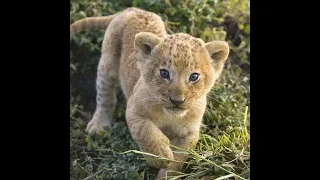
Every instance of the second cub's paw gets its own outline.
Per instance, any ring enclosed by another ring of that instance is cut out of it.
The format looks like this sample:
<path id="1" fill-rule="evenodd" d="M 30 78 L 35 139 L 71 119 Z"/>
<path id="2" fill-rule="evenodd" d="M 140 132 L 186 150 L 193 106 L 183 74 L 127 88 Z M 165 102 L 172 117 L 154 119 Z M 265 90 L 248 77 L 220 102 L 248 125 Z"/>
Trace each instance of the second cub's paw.
<path id="1" fill-rule="evenodd" d="M 86 132 L 90 135 L 92 136 L 93 135 L 99 135 L 103 137 L 104 138 L 109 138 L 111 135 L 111 126 L 108 124 L 102 124 L 98 121 L 94 119 L 92 119 L 88 124 L 86 128 Z"/>

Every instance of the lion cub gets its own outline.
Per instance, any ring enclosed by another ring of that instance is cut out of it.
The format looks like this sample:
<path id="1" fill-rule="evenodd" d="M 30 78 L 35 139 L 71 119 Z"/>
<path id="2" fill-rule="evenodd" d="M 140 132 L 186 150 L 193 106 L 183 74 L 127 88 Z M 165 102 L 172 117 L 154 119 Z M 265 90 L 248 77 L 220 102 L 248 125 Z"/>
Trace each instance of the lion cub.
<path id="1" fill-rule="evenodd" d="M 185 160 L 185 155 L 172 153 L 169 143 L 182 148 L 195 148 L 199 137 L 199 129 L 206 105 L 206 96 L 219 76 L 229 53 L 229 45 L 223 41 L 214 41 L 206 43 L 202 40 L 183 33 L 167 35 L 164 23 L 158 15 L 136 8 L 129 8 L 110 16 L 85 18 L 70 25 L 70 35 L 83 30 L 98 29 L 106 29 L 102 47 L 102 54 L 99 62 L 96 83 L 97 94 L 96 99 L 97 106 L 93 117 L 87 126 L 86 131 L 92 135 L 103 131 L 109 136 L 116 102 L 115 84 L 119 79 L 124 96 L 127 100 L 126 119 L 131 135 L 142 151 L 179 161 Z M 157 168 L 161 168 L 158 174 L 157 179 L 165 176 L 167 170 L 181 171 L 182 163 L 164 161 L 145 156 L 150 165 Z"/>

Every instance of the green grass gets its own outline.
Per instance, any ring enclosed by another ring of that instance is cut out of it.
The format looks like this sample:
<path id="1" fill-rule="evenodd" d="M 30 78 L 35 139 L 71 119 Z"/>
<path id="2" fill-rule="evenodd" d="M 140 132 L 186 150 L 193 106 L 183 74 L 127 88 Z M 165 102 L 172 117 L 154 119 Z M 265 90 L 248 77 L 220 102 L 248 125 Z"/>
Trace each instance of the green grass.
<path id="1" fill-rule="evenodd" d="M 101 31 L 79 33 L 70 39 L 70 180 L 81 179 L 108 179 L 112 180 L 121 179 L 154 179 L 158 169 L 150 167 L 143 158 L 142 153 L 130 135 L 125 120 L 125 103 L 118 87 L 118 102 L 115 115 L 115 121 L 110 139 L 103 139 L 99 137 L 90 137 L 85 134 L 85 128 L 92 115 L 95 105 L 95 98 L 94 79 L 100 52 L 100 47 L 103 36 Z M 232 45 L 231 39 L 227 39 L 231 46 L 231 53 L 219 80 L 208 96 L 208 103 L 201 129 L 200 139 L 194 151 L 180 149 L 183 153 L 187 153 L 189 157 L 185 164 L 183 173 L 170 179 L 180 178 L 191 180 L 201 179 L 205 180 L 214 179 L 220 180 L 225 179 L 250 179 L 250 74 L 244 65 L 250 65 L 247 54 L 250 50 L 249 35 L 241 36 L 242 42 L 239 46 Z M 244 1 L 231 0 L 227 3 L 201 0 L 194 4 L 190 1 L 161 1 L 157 4 L 152 1 L 136 0 L 131 2 L 127 1 L 98 1 L 71 1 L 70 17 L 71 22 L 83 17 L 109 14 L 120 10 L 127 6 L 136 5 L 144 9 L 151 10 L 159 14 L 165 19 L 169 31 L 176 32 L 183 31 L 206 40 L 213 39 L 225 39 L 225 32 L 219 28 L 213 28 L 209 22 L 217 20 L 221 21 L 222 15 L 233 11 L 239 18 L 239 26 L 248 32 L 248 24 L 243 23 L 243 16 L 248 13 Z M 236 12 L 232 7 L 236 3 L 240 4 Z M 183 3 L 189 4 L 190 9 L 182 8 Z M 206 14 L 206 21 L 200 18 Z"/>

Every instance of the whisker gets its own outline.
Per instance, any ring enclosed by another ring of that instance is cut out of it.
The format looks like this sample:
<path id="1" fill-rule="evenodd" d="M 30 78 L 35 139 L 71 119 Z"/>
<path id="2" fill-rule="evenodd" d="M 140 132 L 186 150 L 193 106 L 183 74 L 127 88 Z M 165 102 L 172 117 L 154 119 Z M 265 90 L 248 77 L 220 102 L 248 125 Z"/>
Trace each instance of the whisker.
<path id="1" fill-rule="evenodd" d="M 158 100 L 157 98 L 144 98 L 146 99 L 141 99 L 132 101 L 132 103 L 135 103 L 146 102 Z"/>
<path id="2" fill-rule="evenodd" d="M 209 109 L 206 105 L 205 109 L 210 112 L 213 113 L 213 110 Z M 202 102 L 198 101 L 195 101 L 201 105 L 204 105 Z"/>
<path id="3" fill-rule="evenodd" d="M 145 101 L 149 101 L 147 100 L 153 101 L 157 100 L 158 102 L 159 98 L 157 97 L 146 97 L 148 98 L 139 99 L 138 101 L 135 99 L 132 100 L 130 104 L 131 106 L 132 104 L 133 103 L 139 103 Z"/>

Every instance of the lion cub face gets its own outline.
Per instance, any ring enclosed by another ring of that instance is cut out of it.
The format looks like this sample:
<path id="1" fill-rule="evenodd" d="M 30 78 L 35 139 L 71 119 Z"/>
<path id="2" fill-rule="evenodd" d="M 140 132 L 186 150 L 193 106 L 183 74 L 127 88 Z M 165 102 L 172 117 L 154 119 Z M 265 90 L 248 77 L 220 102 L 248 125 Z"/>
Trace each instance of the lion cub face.
<path id="1" fill-rule="evenodd" d="M 214 84 L 221 71 L 229 52 L 229 48 L 226 42 L 216 41 L 205 44 L 201 39 L 195 38 L 189 35 L 180 33 L 163 37 L 165 38 L 160 38 L 151 33 L 142 32 L 136 35 L 135 42 L 135 48 L 137 52 L 136 56 L 138 59 L 138 66 L 148 88 L 153 94 L 154 103 L 163 107 L 164 112 L 168 114 L 183 115 L 196 104 L 201 105 L 199 98 L 207 94 Z"/>

